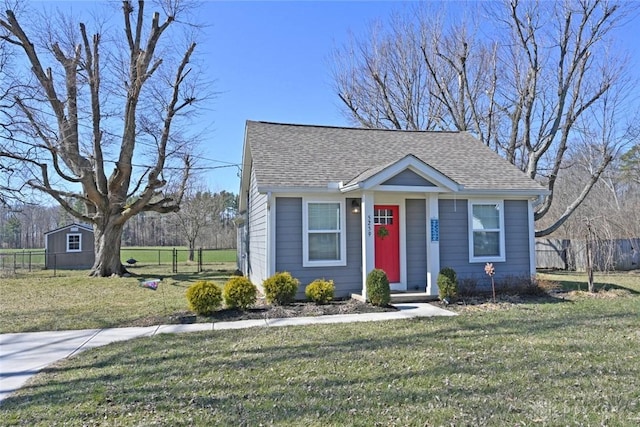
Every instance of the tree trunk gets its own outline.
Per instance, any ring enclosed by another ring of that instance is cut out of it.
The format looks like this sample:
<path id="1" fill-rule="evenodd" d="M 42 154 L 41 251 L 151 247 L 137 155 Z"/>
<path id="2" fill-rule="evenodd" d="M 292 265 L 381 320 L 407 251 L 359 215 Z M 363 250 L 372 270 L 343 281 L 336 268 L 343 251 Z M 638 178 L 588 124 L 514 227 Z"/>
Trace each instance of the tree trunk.
<path id="1" fill-rule="evenodd" d="M 95 262 L 89 275 L 97 277 L 122 276 L 128 272 L 121 262 L 120 258 L 121 240 L 123 230 L 123 226 L 115 223 L 117 216 L 109 219 L 106 226 L 102 227 L 98 224 L 94 225 L 95 257 Z"/>
<path id="2" fill-rule="evenodd" d="M 189 253 L 188 260 L 192 262 L 194 261 L 195 242 L 196 241 L 189 241 Z"/>
<path id="3" fill-rule="evenodd" d="M 594 284 L 594 276 L 593 272 L 594 268 L 594 263 L 593 242 L 592 238 L 593 234 L 590 223 L 588 221 L 587 225 L 586 252 L 586 268 L 588 283 L 588 292 L 592 293 L 595 291 Z"/>

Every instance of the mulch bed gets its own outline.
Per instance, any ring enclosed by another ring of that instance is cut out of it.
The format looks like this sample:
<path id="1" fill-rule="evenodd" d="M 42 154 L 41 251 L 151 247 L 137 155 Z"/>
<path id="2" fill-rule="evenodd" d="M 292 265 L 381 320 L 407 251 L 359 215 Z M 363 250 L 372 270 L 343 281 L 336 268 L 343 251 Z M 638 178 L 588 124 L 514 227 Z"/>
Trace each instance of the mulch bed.
<path id="1" fill-rule="evenodd" d="M 379 307 L 352 299 L 341 301 L 333 301 L 327 304 L 319 305 L 308 302 L 299 302 L 283 306 L 270 305 L 263 301 L 259 301 L 254 308 L 244 311 L 236 309 L 224 309 L 216 311 L 214 315 L 210 316 L 202 317 L 202 321 L 231 321 L 253 319 L 278 318 L 300 317 L 330 315 L 396 311 L 397 310 L 394 306 Z M 201 321 L 201 316 L 198 316 L 198 321 Z"/>
<path id="2" fill-rule="evenodd" d="M 394 306 L 379 307 L 352 299 L 333 301 L 327 304 L 320 305 L 310 302 L 298 302 L 284 306 L 277 306 L 268 304 L 261 298 L 254 307 L 246 311 L 235 309 L 222 309 L 217 311 L 211 316 L 198 316 L 193 320 L 193 313 L 187 311 L 179 312 L 166 316 L 155 316 L 139 319 L 125 326 L 150 326 L 160 324 L 173 324 L 198 322 L 202 323 L 213 322 L 221 322 L 256 319 L 265 319 L 314 316 L 345 314 L 351 314 L 398 311 Z"/>

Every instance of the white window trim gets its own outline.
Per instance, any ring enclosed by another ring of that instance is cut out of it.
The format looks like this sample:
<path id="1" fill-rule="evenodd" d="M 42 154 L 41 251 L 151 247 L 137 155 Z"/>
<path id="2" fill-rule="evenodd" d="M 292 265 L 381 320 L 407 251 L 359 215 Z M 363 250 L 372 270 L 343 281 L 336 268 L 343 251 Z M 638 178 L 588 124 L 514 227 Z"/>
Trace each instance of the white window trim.
<path id="1" fill-rule="evenodd" d="M 303 198 L 303 226 L 302 230 L 303 238 L 303 267 L 322 267 L 345 266 L 347 265 L 346 249 L 346 205 L 344 199 L 328 199 L 317 198 L 309 199 Z M 308 225 L 308 205 L 311 203 L 340 203 L 340 228 L 339 232 L 340 238 L 340 259 L 336 260 L 329 260 L 317 261 L 309 260 L 309 243 L 308 238 L 309 234 Z"/>
<path id="2" fill-rule="evenodd" d="M 80 233 L 70 233 L 66 234 L 66 252 L 82 252 L 82 234 Z M 70 249 L 69 242 L 69 238 L 73 236 L 78 236 L 79 238 L 78 245 L 78 249 Z"/>
<path id="3" fill-rule="evenodd" d="M 504 210 L 504 200 L 493 200 L 471 199 L 468 202 L 468 235 L 469 257 L 469 262 L 472 263 L 497 262 L 506 262 L 505 243 L 505 233 Z M 473 222 L 473 205 L 499 205 L 499 250 L 500 254 L 497 256 L 490 256 L 474 257 Z"/>

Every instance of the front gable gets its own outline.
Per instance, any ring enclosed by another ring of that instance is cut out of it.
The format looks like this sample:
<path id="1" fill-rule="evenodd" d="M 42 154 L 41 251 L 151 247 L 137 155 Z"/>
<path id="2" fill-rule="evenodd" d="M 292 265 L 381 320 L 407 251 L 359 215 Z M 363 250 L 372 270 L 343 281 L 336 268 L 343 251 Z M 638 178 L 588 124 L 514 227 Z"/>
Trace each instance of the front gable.
<path id="1" fill-rule="evenodd" d="M 432 187 L 436 187 L 437 185 L 426 179 L 422 176 L 410 169 L 406 169 L 381 184 L 383 186 L 413 186 Z"/>
<path id="2" fill-rule="evenodd" d="M 340 188 L 342 192 L 358 190 L 398 191 L 417 192 L 457 192 L 463 187 L 439 171 L 416 157 L 410 154 L 394 162 L 364 171 L 350 182 Z"/>

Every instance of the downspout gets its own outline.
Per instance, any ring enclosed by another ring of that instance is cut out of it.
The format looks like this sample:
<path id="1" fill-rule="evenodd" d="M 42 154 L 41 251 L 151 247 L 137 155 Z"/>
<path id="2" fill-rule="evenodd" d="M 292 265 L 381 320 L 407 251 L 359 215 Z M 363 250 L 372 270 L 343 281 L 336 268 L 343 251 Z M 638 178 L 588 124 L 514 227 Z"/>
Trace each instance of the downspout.
<path id="1" fill-rule="evenodd" d="M 271 225 L 272 219 L 271 204 L 272 206 L 272 195 L 271 191 L 267 191 L 266 210 L 266 237 L 265 235 L 266 243 L 266 250 L 265 263 L 266 261 L 265 269 L 266 277 L 270 277 L 273 273 L 271 270 L 271 262 L 274 255 L 272 248 L 275 243 L 272 238 L 273 230 Z"/>

